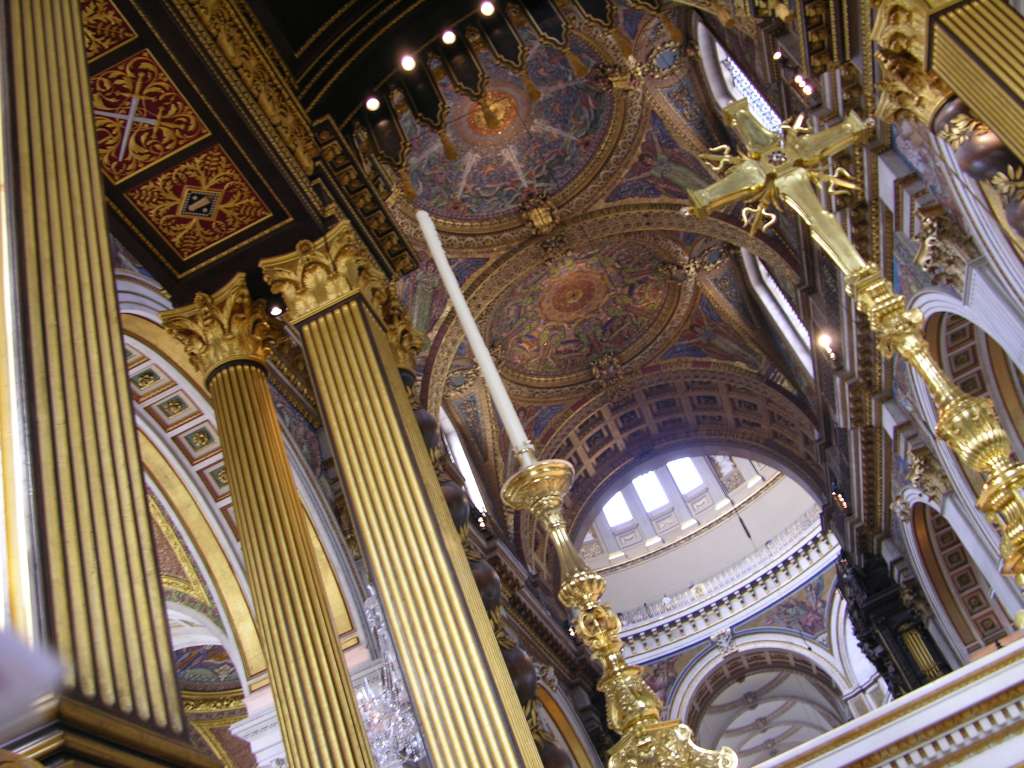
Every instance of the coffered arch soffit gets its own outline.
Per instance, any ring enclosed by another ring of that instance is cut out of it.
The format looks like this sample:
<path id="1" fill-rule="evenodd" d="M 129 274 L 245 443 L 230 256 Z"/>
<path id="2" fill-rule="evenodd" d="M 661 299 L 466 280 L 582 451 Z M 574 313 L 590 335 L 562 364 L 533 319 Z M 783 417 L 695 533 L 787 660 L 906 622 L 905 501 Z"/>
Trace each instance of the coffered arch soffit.
<path id="1" fill-rule="evenodd" d="M 627 393 L 606 391 L 574 407 L 572 413 L 538 442 L 539 455 L 567 460 L 577 468 L 577 476 L 565 506 L 565 516 L 573 538 L 582 539 L 600 511 L 598 502 L 629 479 L 640 465 L 662 456 L 714 454 L 735 455 L 777 467 L 795 479 L 814 499 L 822 500 L 825 486 L 817 449 L 817 431 L 809 415 L 790 393 L 731 363 L 719 361 L 683 360 L 649 374 Z M 549 572 L 555 561 L 549 543 L 533 521 L 520 515 L 506 522 L 534 563 L 548 563 Z"/>

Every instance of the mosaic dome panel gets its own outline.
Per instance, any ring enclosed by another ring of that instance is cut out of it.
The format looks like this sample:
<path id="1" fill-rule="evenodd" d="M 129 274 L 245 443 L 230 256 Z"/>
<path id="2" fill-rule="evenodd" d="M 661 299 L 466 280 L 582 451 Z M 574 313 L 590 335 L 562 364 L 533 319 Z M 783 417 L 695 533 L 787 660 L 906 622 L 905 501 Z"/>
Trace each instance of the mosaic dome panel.
<path id="1" fill-rule="evenodd" d="M 528 79 L 517 78 L 486 55 L 480 55 L 490 82 L 483 104 L 455 91 L 445 79 L 440 85 L 449 109 L 444 136 L 419 123 L 407 112 L 401 122 L 410 143 L 410 176 L 418 205 L 442 221 L 479 226 L 509 217 L 519 218 L 519 206 L 529 195 L 544 194 L 550 198 L 568 199 L 597 171 L 614 143 L 607 140 L 614 121 L 614 95 L 594 80 L 576 76 L 564 52 L 530 40 L 527 62 Z M 579 40 L 573 41 L 573 54 L 589 68 L 601 62 L 598 54 Z"/>
<path id="2" fill-rule="evenodd" d="M 671 317 L 679 294 L 673 285 L 657 274 L 649 245 L 641 241 L 617 240 L 601 244 L 574 259 L 567 258 L 524 274 L 499 297 L 489 314 L 489 335 L 502 363 L 502 370 L 511 378 L 537 386 L 546 380 L 582 374 L 589 376 L 593 363 L 600 357 L 609 354 L 626 361 L 649 344 Z"/>

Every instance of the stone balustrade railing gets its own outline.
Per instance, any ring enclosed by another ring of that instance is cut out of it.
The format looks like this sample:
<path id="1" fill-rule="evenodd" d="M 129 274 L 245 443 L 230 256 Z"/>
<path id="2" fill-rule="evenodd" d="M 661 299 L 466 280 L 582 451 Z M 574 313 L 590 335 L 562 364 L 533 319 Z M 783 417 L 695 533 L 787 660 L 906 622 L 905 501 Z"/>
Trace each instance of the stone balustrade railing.
<path id="1" fill-rule="evenodd" d="M 802 535 L 795 536 L 786 547 L 784 536 L 777 537 L 778 546 L 736 564 L 704 584 L 704 592 L 692 589 L 669 598 L 656 605 L 649 605 L 621 614 L 626 656 L 631 659 L 655 654 L 661 657 L 669 647 L 689 645 L 732 625 L 760 609 L 765 601 L 776 601 L 787 592 L 794 590 L 839 556 L 839 544 L 832 535 L 823 532 L 818 524 L 808 525 L 805 521 Z"/>

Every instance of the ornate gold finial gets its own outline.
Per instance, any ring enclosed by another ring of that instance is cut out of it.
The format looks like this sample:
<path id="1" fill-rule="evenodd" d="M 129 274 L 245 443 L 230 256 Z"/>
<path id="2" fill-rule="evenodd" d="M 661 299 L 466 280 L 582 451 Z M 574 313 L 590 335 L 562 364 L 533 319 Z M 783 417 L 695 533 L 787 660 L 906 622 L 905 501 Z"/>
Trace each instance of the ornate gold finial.
<path id="1" fill-rule="evenodd" d="M 235 360 L 253 360 L 263 363 L 269 355 L 271 331 L 265 305 L 262 300 L 253 301 L 246 286 L 244 274 L 238 273 L 223 287 L 212 294 L 197 293 L 193 304 L 161 313 L 161 319 L 168 332 L 182 344 L 193 366 L 206 377 L 220 365 Z"/>
<path id="2" fill-rule="evenodd" d="M 286 320 L 293 324 L 299 324 L 354 293 L 362 293 L 381 321 L 400 367 L 415 371 L 415 358 L 424 344 L 424 335 L 413 327 L 398 296 L 395 281 L 389 282 L 372 260 L 365 246 L 348 219 L 343 218 L 319 241 L 299 241 L 294 252 L 261 260 L 259 264 L 271 289 L 283 297 L 287 307 Z"/>
<path id="3" fill-rule="evenodd" d="M 616 613 L 601 601 L 605 588 L 605 579 L 587 566 L 571 542 L 562 512 L 564 499 L 572 484 L 574 473 L 572 465 L 562 460 L 544 460 L 523 469 L 508 480 L 502 490 L 502 499 L 510 508 L 527 512 L 546 530 L 554 545 L 562 577 L 558 598 L 565 606 L 578 612 L 573 623 L 576 635 L 601 665 L 603 672 L 597 687 L 606 697 L 608 724 L 622 737 L 609 753 L 608 768 L 736 768 L 737 756 L 731 749 L 707 750 L 694 744 L 690 727 L 676 721 L 660 721 L 661 701 L 644 679 L 640 668 L 627 663 L 622 653 L 621 623 Z"/>
<path id="4" fill-rule="evenodd" d="M 872 38 L 878 49 L 876 56 L 881 65 L 882 76 L 879 86 L 881 96 L 876 107 L 876 117 L 891 122 L 903 119 L 915 120 L 929 127 L 937 111 L 952 95 L 951 89 L 936 75 L 927 71 L 925 60 L 929 10 L 923 0 L 882 0 L 877 11 Z"/>

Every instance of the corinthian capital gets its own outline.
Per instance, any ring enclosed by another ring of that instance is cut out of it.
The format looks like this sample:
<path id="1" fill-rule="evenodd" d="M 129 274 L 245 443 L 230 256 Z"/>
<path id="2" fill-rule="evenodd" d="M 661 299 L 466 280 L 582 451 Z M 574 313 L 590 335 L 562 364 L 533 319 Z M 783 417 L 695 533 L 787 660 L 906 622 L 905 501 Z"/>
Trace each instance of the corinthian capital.
<path id="1" fill-rule="evenodd" d="M 330 306 L 342 298 L 361 291 L 377 310 L 384 300 L 387 286 L 386 278 L 373 263 L 363 243 L 347 219 L 343 219 L 321 239 L 316 241 L 301 240 L 293 252 L 259 261 L 265 281 L 284 298 L 287 308 L 286 318 L 289 322 L 298 323 Z"/>
<path id="2" fill-rule="evenodd" d="M 872 39 L 877 48 L 876 56 L 881 64 L 882 76 L 878 86 L 881 93 L 876 109 L 876 117 L 892 122 L 903 119 L 915 120 L 929 127 L 937 111 L 953 94 L 940 78 L 926 69 L 925 54 L 927 41 L 929 8 L 923 0 L 882 0 L 878 8 L 872 33 Z"/>
<path id="3" fill-rule="evenodd" d="M 235 360 L 265 361 L 270 351 L 270 327 L 264 301 L 253 301 L 246 287 L 244 274 L 239 273 L 214 294 L 197 293 L 193 304 L 162 313 L 161 319 L 167 331 L 182 344 L 191 362 L 200 373 L 207 376 L 220 365 Z"/>

